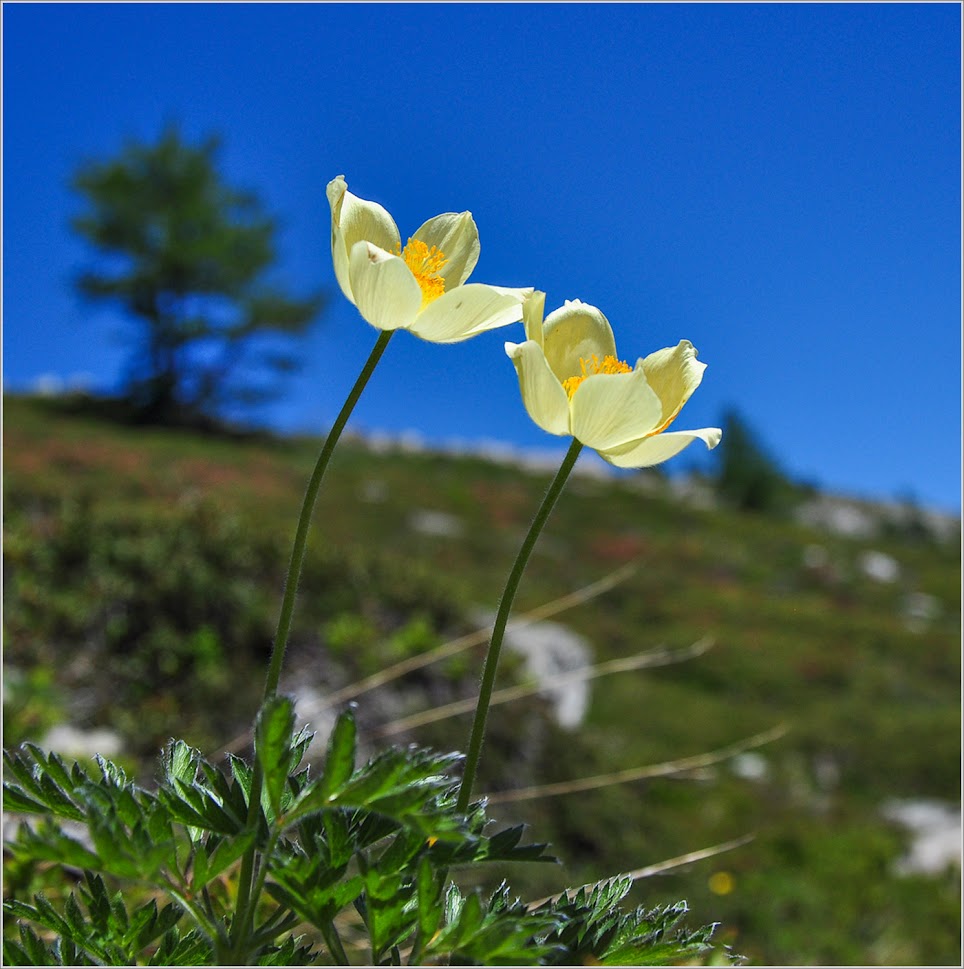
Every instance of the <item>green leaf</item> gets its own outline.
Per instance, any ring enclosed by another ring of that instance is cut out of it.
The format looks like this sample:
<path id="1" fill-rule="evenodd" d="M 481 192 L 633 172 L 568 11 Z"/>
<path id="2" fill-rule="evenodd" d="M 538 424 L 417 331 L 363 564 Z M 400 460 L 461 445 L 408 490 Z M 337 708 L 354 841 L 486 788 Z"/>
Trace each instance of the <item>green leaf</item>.
<path id="1" fill-rule="evenodd" d="M 268 699 L 262 707 L 258 715 L 255 728 L 255 741 L 256 755 L 261 765 L 264 779 L 264 796 L 273 816 L 277 817 L 281 812 L 283 795 L 291 767 L 291 751 L 295 717 L 293 704 L 289 698 L 276 695 Z"/>
<path id="2" fill-rule="evenodd" d="M 171 787 L 160 788 L 159 799 L 173 820 L 185 825 L 226 835 L 238 834 L 245 829 L 246 821 L 244 813 L 238 813 L 235 805 L 226 805 L 220 795 L 213 791 L 200 781 L 188 784 L 176 778 Z"/>
<path id="3" fill-rule="evenodd" d="M 267 883 L 266 890 L 276 901 L 292 910 L 303 920 L 325 931 L 336 915 L 359 898 L 364 889 L 363 879 L 358 875 L 345 879 L 343 870 L 314 871 L 304 878 L 288 868 L 274 872 L 275 881 Z"/>
<path id="4" fill-rule="evenodd" d="M 34 905 L 13 901 L 4 904 L 7 912 L 53 933 L 56 937 L 52 947 L 45 954 L 31 926 L 20 922 L 21 945 L 10 954 L 17 963 L 24 963 L 24 956 L 39 964 L 82 964 L 137 965 L 144 950 L 162 936 L 175 937 L 174 927 L 183 913 L 178 906 L 169 904 L 158 912 L 156 900 L 152 899 L 129 915 L 121 891 L 109 899 L 101 876 L 86 872 L 79 898 L 71 893 L 64 902 L 62 916 L 41 893 L 34 897 Z M 166 960 L 165 964 L 174 964 L 173 960 Z"/>
<path id="5" fill-rule="evenodd" d="M 355 759 L 356 725 L 353 709 L 349 707 L 340 714 L 333 728 L 329 739 L 323 776 L 320 786 L 320 797 L 328 798 L 349 779 L 354 769 Z"/>
<path id="6" fill-rule="evenodd" d="M 51 948 L 47 946 L 27 924 L 20 922 L 18 928 L 21 944 L 18 945 L 11 940 L 4 940 L 4 965 L 57 965 L 59 961 Z"/>
<path id="7" fill-rule="evenodd" d="M 290 936 L 279 946 L 269 946 L 259 956 L 257 965 L 262 966 L 304 966 L 317 963 L 317 954 L 310 945 L 300 945 L 301 937 Z"/>
<path id="8" fill-rule="evenodd" d="M 423 856 L 418 863 L 416 881 L 416 893 L 418 908 L 418 923 L 423 943 L 432 939 L 441 924 L 442 916 L 442 907 L 440 903 L 440 898 L 442 886 L 442 879 L 437 876 L 427 856 Z"/>
<path id="9" fill-rule="evenodd" d="M 232 775 L 236 783 L 243 793 L 245 804 L 249 801 L 252 783 L 253 771 L 249 765 L 231 753 L 229 756 L 229 764 Z"/>
<path id="10" fill-rule="evenodd" d="M 164 934 L 161 943 L 151 957 L 148 964 L 158 966 L 193 966 L 215 964 L 210 941 L 200 931 L 192 931 L 181 937 L 176 928 L 172 928 Z"/>
<path id="11" fill-rule="evenodd" d="M 629 876 L 619 876 L 545 903 L 533 912 L 537 914 L 550 914 L 559 920 L 559 925 L 541 940 L 556 947 L 556 957 L 553 964 L 564 965 L 594 963 L 609 965 L 665 965 L 692 961 L 710 948 L 710 940 L 716 925 L 704 926 L 693 931 L 677 927 L 688 909 L 685 902 L 646 911 L 641 907 L 630 913 L 623 912 L 619 905 L 631 885 Z"/>
<path id="12" fill-rule="evenodd" d="M 403 828 L 393 837 L 391 841 L 378 857 L 376 865 L 379 870 L 384 873 L 409 871 L 414 858 L 427 848 L 428 842 L 418 831 Z"/>
<path id="13" fill-rule="evenodd" d="M 196 845 L 192 874 L 192 890 L 197 892 L 219 876 L 240 858 L 255 838 L 254 832 L 246 832 L 240 835 L 227 838 L 209 838 L 207 844 Z M 209 854 L 207 846 L 214 845 Z"/>
<path id="14" fill-rule="evenodd" d="M 198 771 L 198 766 L 201 756 L 199 752 L 181 740 L 170 740 L 162 755 L 162 761 L 165 780 L 169 783 L 179 780 L 187 784 L 193 783 L 196 779 Z"/>
<path id="15" fill-rule="evenodd" d="M 507 889 L 503 884 L 485 904 L 476 892 L 464 898 L 453 884 L 446 892 L 446 918 L 444 926 L 426 941 L 421 954 L 432 962 L 446 961 L 451 964 L 524 965 L 542 964 L 556 954 L 557 946 L 543 942 L 540 938 L 556 927 L 557 919 L 550 915 L 532 913 L 517 899 L 510 902 Z"/>
<path id="16" fill-rule="evenodd" d="M 41 801 L 30 797 L 20 788 L 4 783 L 4 789 L 3 801 L 5 810 L 14 813 L 25 813 L 29 814 L 42 813 L 47 813 L 49 809 L 46 804 Z"/>
<path id="17" fill-rule="evenodd" d="M 49 819 L 44 819 L 36 831 L 24 824 L 20 826 L 16 841 L 6 846 L 17 858 L 53 862 L 66 866 L 81 869 L 95 869 L 100 867 L 101 861 L 97 854 L 75 839 L 63 832 L 56 823 Z"/>
<path id="18" fill-rule="evenodd" d="M 328 863 L 331 867 L 336 868 L 347 865 L 355 849 L 346 812 L 341 810 L 332 810 L 324 812 L 323 819 L 323 824 L 326 837 L 325 846 L 328 856 Z"/>
<path id="19" fill-rule="evenodd" d="M 373 958 L 376 963 L 380 962 L 385 952 L 402 941 L 413 932 L 416 924 L 417 914 L 409 904 L 414 891 L 412 880 L 396 873 L 385 875 L 371 869 L 362 874 L 365 887 L 365 921 L 369 934 Z"/>
<path id="20" fill-rule="evenodd" d="M 477 893 L 473 892 L 467 896 L 461 909 L 456 931 L 456 943 L 476 933 L 482 924 L 483 916 L 481 900 Z"/>

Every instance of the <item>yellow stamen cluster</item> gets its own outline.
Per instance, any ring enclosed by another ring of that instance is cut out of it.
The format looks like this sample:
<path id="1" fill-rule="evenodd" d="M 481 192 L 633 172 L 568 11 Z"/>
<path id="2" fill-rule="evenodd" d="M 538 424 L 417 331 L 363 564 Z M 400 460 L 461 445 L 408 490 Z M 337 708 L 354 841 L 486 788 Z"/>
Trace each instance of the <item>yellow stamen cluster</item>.
<path id="1" fill-rule="evenodd" d="M 587 377 L 601 373 L 606 374 L 629 373 L 633 369 L 626 363 L 619 360 L 613 355 L 606 355 L 601 362 L 595 353 L 586 358 L 580 358 L 581 374 L 565 379 L 562 385 L 570 399 L 576 390 Z"/>
<path id="2" fill-rule="evenodd" d="M 445 290 L 445 281 L 438 273 L 448 260 L 436 246 L 429 247 L 420 240 L 409 238 L 407 245 L 397 254 L 401 256 L 415 277 L 422 292 L 422 308 L 443 294 Z"/>

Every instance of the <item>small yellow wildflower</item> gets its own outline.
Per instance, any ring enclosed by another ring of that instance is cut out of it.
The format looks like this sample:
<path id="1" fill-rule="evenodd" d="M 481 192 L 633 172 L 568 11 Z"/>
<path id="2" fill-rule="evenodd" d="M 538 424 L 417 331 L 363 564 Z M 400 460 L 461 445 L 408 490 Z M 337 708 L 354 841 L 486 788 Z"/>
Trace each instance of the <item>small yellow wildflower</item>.
<path id="1" fill-rule="evenodd" d="M 735 881 L 732 875 L 726 871 L 717 871 L 712 874 L 708 880 L 708 886 L 711 892 L 721 896 L 729 894 L 734 890 L 735 885 Z"/>

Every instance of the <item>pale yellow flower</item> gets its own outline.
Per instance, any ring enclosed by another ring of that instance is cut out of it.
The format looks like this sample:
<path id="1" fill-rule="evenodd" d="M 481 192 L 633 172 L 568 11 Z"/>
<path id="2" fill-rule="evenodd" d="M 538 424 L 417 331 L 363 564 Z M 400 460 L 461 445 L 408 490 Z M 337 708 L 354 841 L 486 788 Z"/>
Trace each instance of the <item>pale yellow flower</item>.
<path id="1" fill-rule="evenodd" d="M 403 249 L 396 222 L 381 205 L 359 198 L 348 191 L 344 176 L 338 176 L 326 186 L 331 210 L 331 246 L 335 275 L 345 296 L 354 304 L 365 320 L 380 330 L 406 329 L 425 340 L 440 343 L 458 342 L 489 330 L 522 320 L 522 305 L 533 288 L 507 288 L 478 283 L 466 283 L 478 260 L 480 249 L 478 230 L 470 212 L 440 214 L 426 221 L 410 238 Z"/>
<path id="2" fill-rule="evenodd" d="M 720 442 L 722 432 L 717 427 L 675 432 L 667 430 L 702 379 L 705 364 L 698 362 L 696 348 L 687 340 L 639 359 L 633 368 L 618 358 L 612 328 L 600 309 L 577 300 L 567 301 L 543 321 L 545 294 L 537 291 L 527 301 L 523 312 L 527 340 L 520 344 L 505 343 L 505 348 L 518 373 L 523 402 L 533 422 L 551 434 L 573 436 L 615 466 L 633 468 L 656 465 L 676 455 L 697 438 L 712 449 Z"/>

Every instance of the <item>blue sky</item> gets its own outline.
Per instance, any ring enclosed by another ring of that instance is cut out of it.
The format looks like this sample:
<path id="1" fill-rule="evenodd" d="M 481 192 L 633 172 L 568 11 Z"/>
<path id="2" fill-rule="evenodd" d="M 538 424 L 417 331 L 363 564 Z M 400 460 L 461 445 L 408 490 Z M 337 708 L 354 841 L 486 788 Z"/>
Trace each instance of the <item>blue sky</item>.
<path id="1" fill-rule="evenodd" d="M 283 224 L 277 278 L 299 291 L 328 287 L 332 304 L 304 345 L 304 367 L 285 399 L 261 414 L 278 427 L 317 430 L 330 424 L 376 337 L 336 288 L 330 260 L 326 182 L 343 173 L 352 192 L 385 204 L 406 237 L 432 214 L 471 209 L 481 231 L 482 255 L 473 280 L 544 289 L 549 310 L 574 297 L 598 305 L 613 323 L 621 356 L 632 359 L 687 337 L 708 365 L 703 384 L 677 422 L 681 428 L 717 424 L 724 407 L 736 406 L 789 473 L 840 492 L 881 497 L 911 494 L 922 502 L 959 510 L 961 481 L 960 7 L 949 4 L 593 5 L 573 4 L 7 4 L 3 6 L 3 242 L 4 380 L 9 389 L 26 388 L 43 375 L 87 375 L 95 388 L 113 387 L 125 361 L 124 321 L 112 310 L 86 308 L 71 290 L 71 276 L 88 261 L 67 223 L 79 206 L 66 184 L 80 161 L 115 154 L 127 138 L 154 140 L 169 120 L 193 140 L 215 131 L 223 137 L 222 168 L 230 182 L 255 189 Z M 394 340 L 354 415 L 358 429 L 417 430 L 431 441 L 497 439 L 523 446 L 563 445 L 528 421 L 502 344 L 522 337 L 517 325 L 457 346 L 433 346 L 403 334 Z M 699 442 L 672 463 L 684 468 L 695 459 Z"/>

